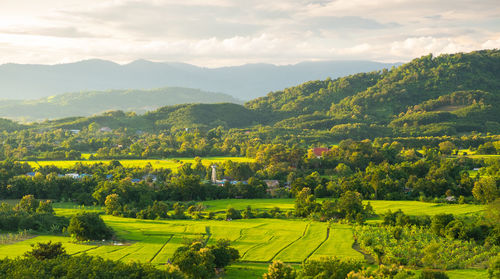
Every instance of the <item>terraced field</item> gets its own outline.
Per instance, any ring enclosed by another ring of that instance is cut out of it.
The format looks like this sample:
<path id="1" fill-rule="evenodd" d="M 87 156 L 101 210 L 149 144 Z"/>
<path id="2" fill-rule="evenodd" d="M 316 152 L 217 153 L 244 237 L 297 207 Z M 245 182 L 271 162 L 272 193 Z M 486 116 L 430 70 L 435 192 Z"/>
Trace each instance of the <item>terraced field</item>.
<path id="1" fill-rule="evenodd" d="M 293 263 L 299 263 L 310 257 L 314 257 L 316 252 L 321 251 L 322 255 L 329 256 L 338 255 L 338 249 L 321 248 L 331 240 L 327 238 L 329 229 L 327 224 L 302 220 L 258 219 L 226 221 L 205 220 L 201 221 L 187 220 L 180 220 L 170 221 L 142 220 L 107 216 L 103 216 L 104 221 L 113 228 L 119 238 L 125 241 L 116 245 L 78 244 L 71 242 L 71 238 L 59 236 L 40 236 L 13 244 L 0 246 L 0 257 L 13 257 L 18 256 L 31 249 L 30 244 L 43 241 L 61 241 L 69 254 L 76 254 L 84 252 L 91 255 L 98 255 L 104 258 L 116 260 L 148 262 L 155 264 L 165 264 L 185 239 L 208 239 L 209 243 L 217 239 L 226 238 L 232 240 L 232 245 L 240 251 L 243 262 L 268 262 L 275 259 Z M 349 227 L 345 227 L 346 233 L 342 235 L 335 235 L 335 239 L 345 244 L 341 247 L 345 252 L 345 257 L 361 257 L 359 253 L 352 249 L 352 233 Z M 336 227 L 341 225 L 332 225 L 334 232 Z"/>

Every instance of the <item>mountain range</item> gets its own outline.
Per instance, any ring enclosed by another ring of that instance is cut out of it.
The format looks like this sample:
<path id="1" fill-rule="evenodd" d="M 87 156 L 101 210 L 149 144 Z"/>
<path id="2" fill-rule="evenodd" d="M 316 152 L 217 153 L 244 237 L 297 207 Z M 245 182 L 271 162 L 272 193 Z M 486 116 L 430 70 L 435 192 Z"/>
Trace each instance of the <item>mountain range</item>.
<path id="1" fill-rule="evenodd" d="M 183 63 L 162 63 L 143 60 L 138 60 L 131 63 L 122 65 L 103 60 L 87 60 L 74 63 L 51 65 L 7 64 L 0 65 L 0 99 L 38 99 L 70 92 L 139 89 L 151 89 L 167 87 L 182 87 L 199 89 L 206 91 L 225 93 L 242 100 L 248 100 L 265 95 L 269 92 L 317 79 L 334 78 L 356 73 L 378 70 L 400 64 L 383 63 L 368 61 L 343 61 L 305 62 L 293 65 L 278 66 L 270 64 L 249 64 L 238 66 L 215 68 L 205 68 Z"/>
<path id="2" fill-rule="evenodd" d="M 73 116 L 88 116 L 114 110 L 120 110 L 128 112 L 144 113 L 148 111 L 152 111 L 164 106 L 191 103 L 241 103 L 243 102 L 227 94 L 208 92 L 194 89 L 175 87 L 167 87 L 158 89 L 144 90 L 121 90 L 91 91 L 67 93 L 35 100 L 0 100 L 0 117 L 18 120 L 24 122 L 28 122 L 40 120 L 61 118 Z"/>
<path id="3" fill-rule="evenodd" d="M 473 133 L 489 133 L 500 134 L 500 50 L 483 50 L 469 53 L 446 54 L 435 57 L 431 55 L 421 57 L 395 68 L 350 75 L 334 79 L 314 80 L 273 92 L 247 102 L 243 105 L 231 103 L 213 104 L 184 104 L 164 107 L 140 115 L 128 114 L 118 111 L 95 116 L 66 118 L 23 126 L 5 120 L 0 123 L 5 129 L 46 128 L 82 129 L 93 123 L 115 129 L 125 127 L 131 130 L 158 131 L 162 130 L 194 128 L 206 130 L 221 126 L 227 129 L 235 128 L 246 133 L 267 133 L 266 137 L 282 136 L 291 137 L 326 138 L 330 141 L 347 138 L 360 139 L 380 137 L 461 135 Z"/>

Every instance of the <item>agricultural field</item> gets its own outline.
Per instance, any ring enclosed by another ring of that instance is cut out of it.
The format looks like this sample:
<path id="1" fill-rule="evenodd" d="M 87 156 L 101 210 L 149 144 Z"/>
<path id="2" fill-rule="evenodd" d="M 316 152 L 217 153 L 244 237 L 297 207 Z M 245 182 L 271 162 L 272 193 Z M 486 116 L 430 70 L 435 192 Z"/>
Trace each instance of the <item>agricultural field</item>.
<path id="1" fill-rule="evenodd" d="M 433 215 L 443 213 L 451 213 L 457 215 L 478 213 L 484 210 L 484 205 L 466 204 L 453 204 L 431 203 L 416 201 L 406 201 L 364 200 L 365 205 L 369 201 L 376 214 L 381 214 L 385 213 L 389 210 L 394 211 L 400 209 L 405 213 L 409 215 Z M 241 210 L 245 208 L 249 205 L 254 209 L 270 209 L 274 207 L 279 207 L 282 211 L 291 210 L 294 208 L 294 199 L 226 199 L 224 200 L 220 200 L 206 201 L 202 202 L 206 207 L 208 211 L 222 211 L 226 209 L 230 206 L 236 209 Z M 318 199 L 320 202 L 325 199 Z"/>
<path id="2" fill-rule="evenodd" d="M 312 222 L 305 220 L 258 219 L 226 221 L 204 220 L 200 221 L 190 220 L 143 220 L 117 217 L 104 215 L 102 219 L 113 228 L 117 236 L 122 242 L 115 245 L 108 243 L 104 245 L 99 243 L 81 244 L 73 243 L 71 237 L 57 236 L 38 236 L 9 245 L 0 245 L 0 257 L 14 257 L 19 256 L 31 249 L 30 245 L 34 243 L 52 240 L 62 242 L 69 254 L 86 253 L 90 255 L 98 255 L 104 258 L 116 260 L 148 262 L 158 265 L 165 264 L 179 246 L 187 239 L 204 239 L 211 243 L 217 239 L 229 239 L 234 247 L 240 251 L 242 262 L 265 263 L 278 259 L 293 263 L 299 263 L 315 255 L 315 251 L 321 251 L 321 256 L 329 256 L 338 255 L 338 249 L 321 249 L 323 245 L 330 248 L 332 243 L 345 242 L 341 249 L 346 250 L 342 256 L 348 258 L 358 258 L 363 257 L 358 252 L 352 249 L 353 242 L 351 230 L 347 227 L 339 228 L 349 230 L 348 234 L 327 233 L 329 230 L 336 231 L 336 224 L 331 225 L 334 229 L 330 229 L 326 223 Z"/>
<path id="3" fill-rule="evenodd" d="M 180 158 L 156 159 L 127 159 L 117 160 L 125 167 L 136 167 L 143 168 L 150 163 L 153 168 L 158 169 L 162 168 L 176 170 L 182 163 L 196 163 L 194 158 Z M 55 165 L 56 167 L 65 168 L 69 168 L 73 166 L 77 163 L 87 164 L 90 165 L 103 163 L 108 165 L 111 160 L 52 160 L 50 161 L 26 161 L 30 166 L 36 169 L 41 166 Z M 255 159 L 244 157 L 203 157 L 202 162 L 206 167 L 213 163 L 221 163 L 228 160 L 235 162 L 253 162 Z"/>
<path id="4" fill-rule="evenodd" d="M 20 256 L 31 249 L 30 245 L 38 242 L 57 241 L 62 242 L 68 253 L 73 255 L 83 253 L 114 260 L 148 262 L 160 268 L 172 257 L 175 250 L 188 239 L 202 239 L 211 243 L 218 239 L 229 239 L 234 247 L 240 251 L 241 260 L 229 267 L 225 278 L 260 278 L 272 260 L 279 260 L 292 264 L 296 269 L 303 260 L 332 256 L 364 260 L 363 254 L 355 250 L 352 227 L 346 224 L 331 224 L 311 221 L 306 219 L 248 219 L 228 221 L 212 220 L 145 220 L 102 215 L 103 219 L 116 232 L 118 242 L 107 242 L 75 243 L 71 237 L 41 235 L 28 237 L 24 240 L 0 246 L 0 258 Z M 478 205 L 444 205 L 411 201 L 370 201 L 376 212 L 380 214 L 388 210 L 396 210 L 400 208 L 409 215 L 441 213 L 468 214 L 482 211 L 485 207 Z M 255 199 L 249 200 L 229 199 L 203 202 L 207 211 L 214 211 L 221 214 L 229 205 L 241 210 L 249 204 L 255 209 L 269 209 L 277 206 L 284 210 L 291 210 L 293 206 L 293 199 Z M 83 210 L 101 212 L 101 207 L 85 207 L 67 203 L 54 203 L 54 209 L 58 215 L 70 216 Z M 485 270 L 449 270 L 450 278 L 468 278 L 472 276 L 476 278 L 488 278 Z"/>

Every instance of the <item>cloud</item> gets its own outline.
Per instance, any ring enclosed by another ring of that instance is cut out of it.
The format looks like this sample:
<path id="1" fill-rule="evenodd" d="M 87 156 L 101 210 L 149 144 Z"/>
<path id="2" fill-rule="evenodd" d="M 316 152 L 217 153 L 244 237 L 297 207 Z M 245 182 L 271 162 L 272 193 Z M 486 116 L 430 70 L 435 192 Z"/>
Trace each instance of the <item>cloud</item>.
<path id="1" fill-rule="evenodd" d="M 0 58 L 0 62 L 43 63 L 54 63 L 92 58 L 101 58 L 123 63 L 142 58 L 157 61 L 175 61 L 192 63 L 205 66 L 215 66 L 262 62 L 286 64 L 309 60 L 354 59 L 369 59 L 381 61 L 405 61 L 431 52 L 435 54 L 498 47 L 500 38 L 500 8 L 496 0 L 444 0 L 440 1 L 428 0 L 415 1 L 411 0 L 251 0 L 247 1 L 217 0 L 206 1 L 200 0 L 114 0 L 110 1 L 90 0 L 47 0 L 40 3 L 27 0 L 8 1 L 0 11 L 0 45 L 3 54 Z"/>

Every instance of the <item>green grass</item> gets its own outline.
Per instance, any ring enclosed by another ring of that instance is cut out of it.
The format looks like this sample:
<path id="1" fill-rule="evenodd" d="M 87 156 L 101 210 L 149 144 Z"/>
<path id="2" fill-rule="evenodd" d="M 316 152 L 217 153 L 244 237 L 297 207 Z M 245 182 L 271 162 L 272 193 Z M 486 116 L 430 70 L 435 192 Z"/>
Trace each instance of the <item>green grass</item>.
<path id="1" fill-rule="evenodd" d="M 123 245 L 103 245 L 75 243 L 70 237 L 41 235 L 30 239 L 0 246 L 0 258 L 20 256 L 32 249 L 30 245 L 39 242 L 60 241 L 70 254 L 86 253 L 112 260 L 149 262 L 160 267 L 172 258 L 174 251 L 188 239 L 198 239 L 210 237 L 209 243 L 213 244 L 216 239 L 229 239 L 242 256 L 241 261 L 229 267 L 224 278 L 260 278 L 267 268 L 270 261 L 277 260 L 297 264 L 307 259 L 314 259 L 333 256 L 363 260 L 363 255 L 353 249 L 354 240 L 351 225 L 331 223 L 327 239 L 327 223 L 321 223 L 303 219 L 256 219 L 227 221 L 209 220 L 144 220 L 103 215 L 103 219 L 113 229 Z M 467 214 L 484 210 L 482 205 L 456 205 L 425 203 L 414 201 L 370 201 L 376 212 L 380 213 L 401 208 L 404 212 L 411 215 L 444 213 Z M 208 211 L 224 211 L 229 205 L 242 210 L 249 204 L 256 209 L 268 209 L 277 206 L 283 209 L 293 209 L 293 199 L 255 199 L 251 200 L 221 200 L 204 202 Z M 486 278 L 486 273 L 482 270 L 455 270 L 447 272 L 451 278 Z M 58 215 L 69 216 L 85 209 L 70 203 L 54 203 L 55 210 Z M 102 211 L 101 207 L 86 207 L 85 210 Z"/>
<path id="2" fill-rule="evenodd" d="M 352 229 L 349 225 L 339 224 L 331 227 L 328 239 L 319 247 L 311 257 L 313 259 L 334 255 L 341 258 L 350 258 L 362 260 L 364 256 L 352 248 L 354 241 L 353 236 Z"/>
<path id="3" fill-rule="evenodd" d="M 127 159 L 119 160 L 122 165 L 129 168 L 136 167 L 144 168 L 146 165 L 151 164 L 153 168 L 158 169 L 163 168 L 175 170 L 183 163 L 195 163 L 195 158 L 188 158 L 178 157 L 180 158 L 158 159 Z M 60 168 L 72 168 L 76 163 L 80 163 L 88 165 L 99 164 L 99 163 L 108 164 L 112 160 L 56 160 L 52 161 L 26 161 L 31 167 L 36 168 L 43 166 L 53 165 Z M 228 160 L 235 162 L 253 162 L 255 159 L 244 157 L 202 157 L 202 162 L 206 167 L 214 163 L 221 163 Z"/>
<path id="4" fill-rule="evenodd" d="M 407 214 L 412 215 L 434 215 L 442 213 L 450 213 L 458 215 L 474 213 L 484 211 L 484 205 L 464 204 L 447 204 L 429 203 L 417 201 L 394 201 L 372 200 L 370 201 L 364 201 L 365 204 L 369 202 L 377 214 L 385 214 L 388 210 L 395 211 L 400 209 Z M 294 208 L 294 199 L 226 199 L 224 200 L 218 200 L 201 202 L 207 207 L 207 211 L 222 211 L 226 209 L 230 206 L 240 210 L 244 209 L 249 205 L 254 209 L 270 209 L 277 206 L 283 210 L 290 210 Z M 317 199 L 320 202 L 324 199 Z"/>
<path id="5" fill-rule="evenodd" d="M 242 263 L 238 262 L 230 265 L 227 269 L 226 274 L 223 278 L 230 279 L 249 279 L 262 278 L 262 275 L 267 272 L 269 264 L 267 263 Z"/>
<path id="6" fill-rule="evenodd" d="M 322 244 L 326 240 L 328 224 L 326 223 L 320 223 L 315 222 L 308 224 L 307 229 L 302 237 L 285 249 L 280 252 L 275 259 L 280 260 L 284 262 L 290 262 L 294 261 L 299 260 L 299 262 L 306 260 L 309 255 L 313 254 Z"/>
<path id="7" fill-rule="evenodd" d="M 41 236 L 37 236 L 33 238 L 11 244 L 5 245 L 0 245 L 0 257 L 7 257 L 14 258 L 12 257 L 22 256 L 26 252 L 32 249 L 31 245 L 40 242 L 46 242 L 50 241 L 55 242 L 61 242 L 66 250 L 68 254 L 74 254 L 93 249 L 94 249 L 98 246 L 93 245 L 81 244 L 77 244 L 70 242 L 73 240 L 69 237 L 59 236 L 53 236 L 43 235 Z"/>

